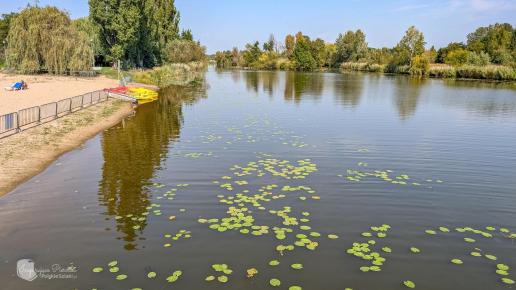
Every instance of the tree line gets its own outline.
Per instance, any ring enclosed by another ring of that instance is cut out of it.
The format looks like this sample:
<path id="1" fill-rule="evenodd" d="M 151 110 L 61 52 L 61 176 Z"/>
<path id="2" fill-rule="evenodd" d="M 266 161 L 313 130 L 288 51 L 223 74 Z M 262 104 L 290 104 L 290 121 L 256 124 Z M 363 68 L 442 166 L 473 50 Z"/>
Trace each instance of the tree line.
<path id="1" fill-rule="evenodd" d="M 349 31 L 339 35 L 334 43 L 328 43 L 319 38 L 312 40 L 301 32 L 294 35 L 287 35 L 282 43 L 277 42 L 273 35 L 262 45 L 258 42 L 247 44 L 243 50 L 235 49 L 217 52 L 214 57 L 218 67 L 246 67 L 260 69 L 278 69 L 307 71 L 327 68 L 350 67 L 357 63 L 366 64 L 369 71 L 402 72 L 417 75 L 423 75 L 428 73 L 429 65 L 435 63 L 445 64 L 456 67 L 468 65 L 477 66 L 484 66 L 492 64 L 516 67 L 516 29 L 509 23 L 497 24 L 481 27 L 467 35 L 467 43 L 455 42 L 437 50 L 433 46 L 427 49 L 423 33 L 413 26 L 409 27 L 400 41 L 393 48 L 373 48 L 368 46 L 363 30 Z"/>
<path id="2" fill-rule="evenodd" d="M 45 7 L 29 6 L 18 13 L 5 14 L 0 17 L 0 41 L 2 45 L 1 52 L 7 67 L 23 73 L 33 73 L 45 71 L 52 73 L 61 74 L 69 72 L 90 70 L 95 65 L 107 66 L 111 65 L 115 66 L 119 61 L 124 68 L 150 68 L 170 63 L 200 61 L 205 59 L 205 48 L 194 39 L 191 30 L 179 30 L 180 13 L 176 8 L 173 0 L 89 0 L 90 16 L 72 20 L 68 14 L 55 7 Z"/>

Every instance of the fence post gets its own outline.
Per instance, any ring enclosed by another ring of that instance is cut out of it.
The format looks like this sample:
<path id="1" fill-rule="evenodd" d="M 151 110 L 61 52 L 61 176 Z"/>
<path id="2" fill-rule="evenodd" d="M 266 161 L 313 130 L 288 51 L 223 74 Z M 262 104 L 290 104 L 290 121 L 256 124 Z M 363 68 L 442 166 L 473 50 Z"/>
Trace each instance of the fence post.
<path id="1" fill-rule="evenodd" d="M 19 124 L 20 124 L 19 120 L 19 116 L 18 112 L 14 113 L 16 114 L 16 132 L 20 132 L 21 130 Z"/>
<path id="2" fill-rule="evenodd" d="M 56 102 L 55 113 L 55 117 L 57 120 L 58 110 L 58 102 L 60 101 Z"/>
<path id="3" fill-rule="evenodd" d="M 84 106 L 84 95 L 82 95 L 81 102 L 81 110 Z"/>
<path id="4" fill-rule="evenodd" d="M 72 100 L 73 99 L 69 98 L 69 111 L 71 114 L 72 110 Z"/>
<path id="5" fill-rule="evenodd" d="M 38 123 L 41 123 L 41 106 L 38 106 Z"/>

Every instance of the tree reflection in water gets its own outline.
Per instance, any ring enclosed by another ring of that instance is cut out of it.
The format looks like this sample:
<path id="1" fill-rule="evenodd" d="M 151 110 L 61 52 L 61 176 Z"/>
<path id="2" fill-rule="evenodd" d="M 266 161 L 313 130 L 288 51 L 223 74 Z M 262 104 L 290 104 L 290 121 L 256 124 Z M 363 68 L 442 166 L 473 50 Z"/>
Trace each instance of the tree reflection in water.
<path id="1" fill-rule="evenodd" d="M 107 208 L 105 214 L 115 218 L 116 230 L 123 235 L 117 238 L 124 241 L 124 249 L 129 250 L 137 249 L 138 241 L 144 239 L 142 234 L 147 224 L 146 212 L 151 204 L 151 181 L 155 174 L 161 167 L 162 162 L 167 156 L 169 145 L 179 137 L 183 120 L 182 108 L 186 104 L 192 104 L 201 98 L 206 96 L 206 89 L 172 86 L 160 91 L 160 96 L 158 101 L 140 106 L 135 116 L 119 125 L 103 133 L 101 142 L 104 160 L 102 171 L 102 179 L 99 184 L 99 203 Z"/>

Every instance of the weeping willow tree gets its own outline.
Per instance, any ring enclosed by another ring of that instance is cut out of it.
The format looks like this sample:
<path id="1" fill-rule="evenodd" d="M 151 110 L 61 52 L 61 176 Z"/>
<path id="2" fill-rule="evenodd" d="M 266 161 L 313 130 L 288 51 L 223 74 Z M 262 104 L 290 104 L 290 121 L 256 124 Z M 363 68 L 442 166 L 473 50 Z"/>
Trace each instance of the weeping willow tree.
<path id="1" fill-rule="evenodd" d="M 12 21 L 8 35 L 7 60 L 8 67 L 12 68 L 21 73 L 34 73 L 44 71 L 55 74 L 64 74 L 68 72 L 90 70 L 93 57 L 93 53 L 88 38 L 76 30 L 67 14 L 54 7 L 27 7 Z"/>

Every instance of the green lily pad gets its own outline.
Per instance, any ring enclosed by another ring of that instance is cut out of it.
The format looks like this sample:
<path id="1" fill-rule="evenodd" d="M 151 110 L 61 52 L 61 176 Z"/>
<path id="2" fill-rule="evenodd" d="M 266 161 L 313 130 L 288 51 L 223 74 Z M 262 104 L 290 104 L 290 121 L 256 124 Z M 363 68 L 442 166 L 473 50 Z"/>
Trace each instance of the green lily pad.
<path id="1" fill-rule="evenodd" d="M 119 272 L 119 267 L 112 267 L 108 270 L 110 271 L 108 272 L 115 273 Z"/>
<path id="2" fill-rule="evenodd" d="M 279 279 L 273 278 L 272 280 L 271 278 L 269 282 L 271 286 L 276 287 L 280 286 L 281 285 L 281 281 Z"/>
<path id="3" fill-rule="evenodd" d="M 432 235 L 436 235 L 436 232 L 433 230 L 425 230 L 425 233 Z"/>
<path id="4" fill-rule="evenodd" d="M 509 270 L 509 266 L 504 264 L 497 264 L 497 269 L 505 271 L 508 271 Z"/>
<path id="5" fill-rule="evenodd" d="M 118 261 L 115 260 L 108 263 L 109 268 L 110 267 L 113 267 L 118 265 Z"/>
<path id="6" fill-rule="evenodd" d="M 116 280 L 123 280 L 127 279 L 128 276 L 124 274 L 121 274 L 116 276 Z"/>
<path id="7" fill-rule="evenodd" d="M 228 277 L 224 275 L 217 277 L 217 280 L 222 283 L 226 283 L 228 281 Z"/>
<path id="8" fill-rule="evenodd" d="M 96 267 L 92 269 L 92 272 L 97 273 L 99 273 L 103 271 L 103 268 L 101 267 Z"/>
<path id="9" fill-rule="evenodd" d="M 464 242 L 465 241 L 469 243 L 474 243 L 475 241 L 475 239 L 469 238 L 464 238 Z"/>
<path id="10" fill-rule="evenodd" d="M 497 260 L 497 257 L 493 255 L 487 254 L 486 253 L 485 257 L 490 260 Z"/>
<path id="11" fill-rule="evenodd" d="M 333 234 L 329 234 L 328 237 L 330 239 L 337 239 L 340 237 L 337 235 Z"/>
<path id="12" fill-rule="evenodd" d="M 403 283 L 407 288 L 411 288 L 412 289 L 416 287 L 415 283 L 409 280 L 404 281 Z"/>
<path id="13" fill-rule="evenodd" d="M 470 255 L 476 257 L 480 257 L 483 255 L 481 253 L 477 252 L 471 252 Z"/>
<path id="14" fill-rule="evenodd" d="M 453 259 L 450 261 L 454 264 L 458 264 L 457 265 L 463 264 L 463 261 L 459 259 Z"/>
<path id="15" fill-rule="evenodd" d="M 289 290 L 302 290 L 302 287 L 298 286 L 291 286 L 290 285 Z"/>
<path id="16" fill-rule="evenodd" d="M 387 247 L 383 247 L 382 250 L 383 251 L 387 253 L 391 253 L 392 252 L 391 248 Z"/>
<path id="17" fill-rule="evenodd" d="M 506 276 L 510 274 L 508 272 L 504 270 L 498 270 L 500 269 L 496 270 L 496 273 L 499 275 Z"/>
<path id="18" fill-rule="evenodd" d="M 280 264 L 281 263 L 277 260 L 271 260 L 269 263 L 270 266 L 276 266 Z"/>
<path id="19" fill-rule="evenodd" d="M 515 283 L 515 281 L 511 279 L 507 278 L 503 278 L 501 279 L 503 283 L 511 285 Z"/>
<path id="20" fill-rule="evenodd" d="M 147 277 L 151 279 L 156 277 L 158 275 L 154 272 L 149 272 L 147 275 Z"/>
<path id="21" fill-rule="evenodd" d="M 292 268 L 298 270 L 303 269 L 303 265 L 299 263 L 294 263 L 296 264 L 292 264 L 291 267 Z"/>
<path id="22" fill-rule="evenodd" d="M 210 275 L 212 276 L 207 276 L 205 279 L 205 281 L 209 281 L 207 282 L 215 280 L 215 276 L 214 276 Z"/>
<path id="23" fill-rule="evenodd" d="M 411 247 L 410 249 L 412 253 L 420 253 L 421 252 L 420 249 L 419 249 L 415 247 Z"/>

